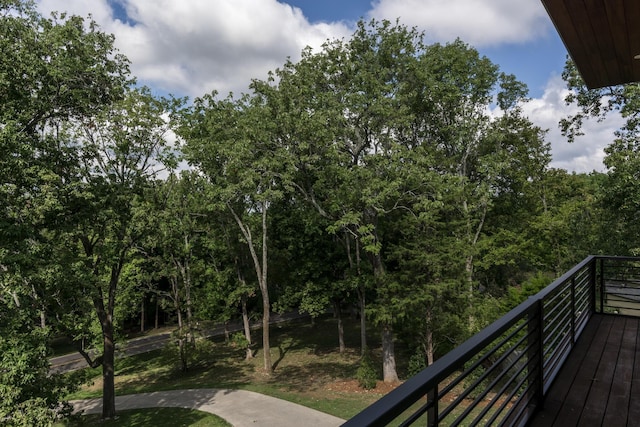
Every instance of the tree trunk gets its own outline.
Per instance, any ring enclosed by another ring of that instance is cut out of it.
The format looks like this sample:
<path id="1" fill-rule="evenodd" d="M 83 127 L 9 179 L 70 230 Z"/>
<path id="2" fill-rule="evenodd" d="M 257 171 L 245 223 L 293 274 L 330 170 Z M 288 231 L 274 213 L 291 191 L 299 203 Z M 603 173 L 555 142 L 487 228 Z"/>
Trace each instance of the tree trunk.
<path id="1" fill-rule="evenodd" d="M 268 259 L 267 220 L 268 200 L 261 202 L 262 216 L 262 259 L 260 260 L 257 254 L 253 241 L 250 229 L 237 214 L 231 205 L 228 206 L 242 233 L 246 240 L 253 262 L 261 293 L 263 305 L 262 332 L 263 332 L 263 350 L 264 370 L 270 376 L 273 372 L 273 368 L 271 360 L 270 349 L 269 327 L 270 319 L 270 303 L 267 283 L 268 283 Z"/>
<path id="2" fill-rule="evenodd" d="M 140 332 L 143 333 L 145 332 L 145 297 L 144 294 L 142 300 L 141 304 L 141 308 L 140 327 Z"/>
<path id="3" fill-rule="evenodd" d="M 265 289 L 263 296 L 263 317 L 262 321 L 263 339 L 263 352 L 264 368 L 267 373 L 270 374 L 273 372 L 273 368 L 271 360 L 270 349 L 269 325 L 270 321 L 270 308 L 269 297 Z"/>
<path id="4" fill-rule="evenodd" d="M 389 383 L 398 382 L 399 380 L 396 369 L 394 343 L 394 339 L 392 325 L 389 321 L 385 321 L 382 327 L 383 373 L 383 381 Z M 385 274 L 384 266 L 380 252 L 371 254 L 369 255 L 373 269 L 376 286 L 379 288 L 384 286 Z"/>
<path id="5" fill-rule="evenodd" d="M 253 358 L 252 345 L 251 331 L 250 327 L 248 311 L 247 306 L 247 296 L 246 294 L 241 297 L 242 317 L 243 327 L 245 338 L 247 342 L 246 355 L 246 360 L 249 360 Z"/>
<path id="6" fill-rule="evenodd" d="M 398 382 L 399 380 L 396 369 L 393 335 L 392 327 L 385 323 L 382 330 L 382 339 L 383 361 L 383 381 L 386 383 Z"/>
<path id="7" fill-rule="evenodd" d="M 32 289 L 32 296 L 33 298 L 40 307 L 39 313 L 40 321 L 40 327 L 43 329 L 47 328 L 46 327 L 46 315 L 45 306 L 44 304 L 40 302 L 40 299 L 34 285 L 33 284 L 31 285 Z M 17 296 L 18 295 L 14 294 L 14 301 L 17 301 Z M 17 305 L 19 308 L 19 301 Z"/>
<path id="8" fill-rule="evenodd" d="M 426 316 L 426 328 L 425 345 L 425 349 L 427 360 L 427 365 L 430 366 L 433 364 L 434 360 L 433 331 L 432 333 L 432 310 L 428 308 Z"/>
<path id="9" fill-rule="evenodd" d="M 100 292 L 93 300 L 95 310 L 101 326 L 103 341 L 103 352 L 101 359 L 103 381 L 102 416 L 103 419 L 112 419 L 116 416 L 115 397 L 114 366 L 115 362 L 115 349 L 113 319 L 113 306 L 109 304 L 105 307 L 102 292 Z M 96 367 L 96 364 L 91 362 L 89 356 L 85 351 L 80 351 L 92 367 Z"/>
<path id="10" fill-rule="evenodd" d="M 359 306 L 360 310 L 360 328 L 361 350 L 361 355 L 365 355 L 367 348 L 366 325 L 365 310 L 366 306 L 364 285 L 359 285 L 357 290 Z"/>
<path id="11" fill-rule="evenodd" d="M 186 337 L 184 323 L 181 310 L 180 298 L 179 294 L 178 285 L 178 278 L 172 278 L 171 280 L 173 288 L 174 296 L 174 306 L 176 310 L 178 325 L 178 342 L 180 362 L 180 367 L 182 372 L 186 372 L 188 369 L 188 364 L 186 356 Z"/>
<path id="12" fill-rule="evenodd" d="M 367 350 L 366 325 L 366 318 L 365 311 L 366 307 L 365 294 L 365 287 L 361 280 L 359 280 L 356 290 L 360 312 L 360 327 L 361 349 L 361 355 L 364 356 Z M 346 231 L 345 239 L 350 269 L 355 268 L 358 279 L 361 279 L 361 262 L 359 240 L 355 238 L 355 251 L 356 257 L 355 266 L 351 252 L 351 243 L 350 245 L 351 237 Z"/>
<path id="13" fill-rule="evenodd" d="M 344 333 L 343 320 L 339 301 L 334 301 L 334 314 L 337 320 L 338 331 L 339 345 L 339 352 L 344 354 L 345 350 Z"/>
<path id="14" fill-rule="evenodd" d="M 267 283 L 267 270 L 268 264 L 267 253 L 267 213 L 268 203 L 263 201 L 262 206 L 262 272 L 261 279 L 259 282 L 262 295 L 263 305 L 263 339 L 264 359 L 265 371 L 269 374 L 273 373 L 273 368 L 271 360 L 270 349 L 270 332 L 269 328 L 270 320 L 270 302 Z"/>
<path id="15" fill-rule="evenodd" d="M 193 332 L 193 327 L 190 286 L 191 285 L 190 276 L 190 270 L 189 263 L 190 255 L 184 258 L 173 255 L 171 257 L 176 268 L 180 275 L 180 280 L 184 294 L 184 305 L 186 317 L 186 320 L 180 328 L 182 336 L 189 344 L 195 344 L 195 336 Z M 180 287 L 177 276 L 174 285 L 174 294 L 177 301 L 180 297 Z M 188 236 L 185 236 L 185 240 L 184 242 L 185 248 L 189 248 Z"/>
<path id="16" fill-rule="evenodd" d="M 155 308 L 155 320 L 154 324 L 156 331 L 159 327 L 159 299 L 157 295 L 155 301 L 156 301 Z"/>
<path id="17" fill-rule="evenodd" d="M 115 399 L 115 381 L 114 376 L 115 354 L 114 331 L 112 317 L 111 315 L 107 315 L 105 320 L 102 325 L 103 337 L 103 359 L 102 363 L 103 377 L 103 402 L 102 419 L 110 419 L 114 418 L 116 414 Z"/>
<path id="18" fill-rule="evenodd" d="M 102 291 L 98 288 L 98 294 L 94 297 L 93 301 L 96 314 L 101 325 L 103 337 L 103 358 L 102 362 L 103 374 L 103 402 L 102 419 L 110 419 L 114 418 L 116 414 L 115 397 L 115 381 L 114 377 L 115 361 L 114 320 L 114 315 L 116 300 L 116 292 L 120 274 L 125 261 L 126 249 L 123 249 L 116 264 L 112 265 L 110 274 L 107 303 L 105 307 Z M 98 262 L 93 265 L 93 274 L 99 277 Z"/>
<path id="19" fill-rule="evenodd" d="M 190 344 L 195 345 L 195 338 L 193 317 L 192 310 L 191 287 L 190 265 L 189 261 L 191 253 L 190 252 L 189 258 L 185 260 L 184 265 L 183 280 L 183 284 L 185 293 L 186 315 L 187 317 L 186 326 L 188 333 L 187 337 Z"/>

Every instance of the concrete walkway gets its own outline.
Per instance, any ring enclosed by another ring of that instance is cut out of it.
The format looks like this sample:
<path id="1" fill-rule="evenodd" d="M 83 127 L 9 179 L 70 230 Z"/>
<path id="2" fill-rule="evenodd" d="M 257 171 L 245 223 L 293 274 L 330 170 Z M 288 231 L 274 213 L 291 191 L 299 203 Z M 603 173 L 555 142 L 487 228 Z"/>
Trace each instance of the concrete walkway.
<path id="1" fill-rule="evenodd" d="M 304 425 L 319 427 L 335 427 L 341 425 L 344 420 L 307 407 L 283 400 L 249 391 L 241 390 L 217 389 L 190 389 L 184 390 L 167 391 L 116 396 L 116 410 L 163 407 L 175 407 L 193 409 L 214 414 L 224 419 L 235 427 L 253 426 L 276 427 L 297 427 Z M 94 414 L 102 412 L 102 398 L 95 399 L 71 401 L 76 413 Z"/>

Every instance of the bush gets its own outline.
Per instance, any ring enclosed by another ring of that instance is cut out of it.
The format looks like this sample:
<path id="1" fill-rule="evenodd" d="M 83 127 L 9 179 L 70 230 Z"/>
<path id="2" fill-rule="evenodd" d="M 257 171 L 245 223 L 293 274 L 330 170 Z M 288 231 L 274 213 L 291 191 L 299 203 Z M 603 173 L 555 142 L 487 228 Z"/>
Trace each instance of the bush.
<path id="1" fill-rule="evenodd" d="M 230 341 L 231 346 L 239 349 L 246 350 L 249 346 L 249 342 L 245 336 L 243 332 L 237 332 L 233 334 L 232 333 L 231 339 L 231 343 Z"/>
<path id="2" fill-rule="evenodd" d="M 373 389 L 376 387 L 377 379 L 377 374 L 372 361 L 368 352 L 365 352 L 361 360 L 358 368 L 356 374 L 356 378 L 359 382 L 359 386 L 365 389 Z"/>
<path id="3" fill-rule="evenodd" d="M 213 342 L 205 338 L 197 338 L 192 342 L 186 333 L 181 333 L 177 331 L 172 334 L 172 337 L 163 348 L 162 354 L 167 364 L 175 364 L 180 370 L 185 371 L 192 367 L 199 366 L 207 366 L 211 364 L 213 358 L 212 353 L 215 346 Z M 179 340 L 183 339 L 183 348 L 180 352 Z"/>
<path id="4" fill-rule="evenodd" d="M 409 360 L 407 370 L 410 377 L 414 376 L 423 370 L 427 367 L 426 358 L 423 350 L 419 347 L 417 347 L 416 350 Z"/>

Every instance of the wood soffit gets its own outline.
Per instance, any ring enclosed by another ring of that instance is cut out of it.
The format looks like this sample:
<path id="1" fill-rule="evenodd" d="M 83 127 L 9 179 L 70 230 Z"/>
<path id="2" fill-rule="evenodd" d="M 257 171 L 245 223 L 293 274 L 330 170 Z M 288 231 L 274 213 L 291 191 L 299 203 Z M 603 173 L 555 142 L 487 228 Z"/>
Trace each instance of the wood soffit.
<path id="1" fill-rule="evenodd" d="M 640 59 L 634 59 L 640 52 L 640 0 L 541 0 L 574 62 L 587 85 L 591 89 L 633 82 L 640 82 Z"/>

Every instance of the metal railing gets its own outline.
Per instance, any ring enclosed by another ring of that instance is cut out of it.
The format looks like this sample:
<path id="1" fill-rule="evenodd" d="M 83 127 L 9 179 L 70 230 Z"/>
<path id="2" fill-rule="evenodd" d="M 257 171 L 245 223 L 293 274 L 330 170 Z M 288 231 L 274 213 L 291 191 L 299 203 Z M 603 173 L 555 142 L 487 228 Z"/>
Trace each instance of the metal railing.
<path id="1" fill-rule="evenodd" d="M 589 256 L 536 295 L 531 297 L 484 329 L 348 421 L 342 426 L 382 426 L 390 424 L 406 426 L 416 423 L 431 426 L 466 426 L 485 425 L 524 426 L 540 404 L 593 313 L 631 314 L 640 315 L 640 258 L 597 256 Z"/>

